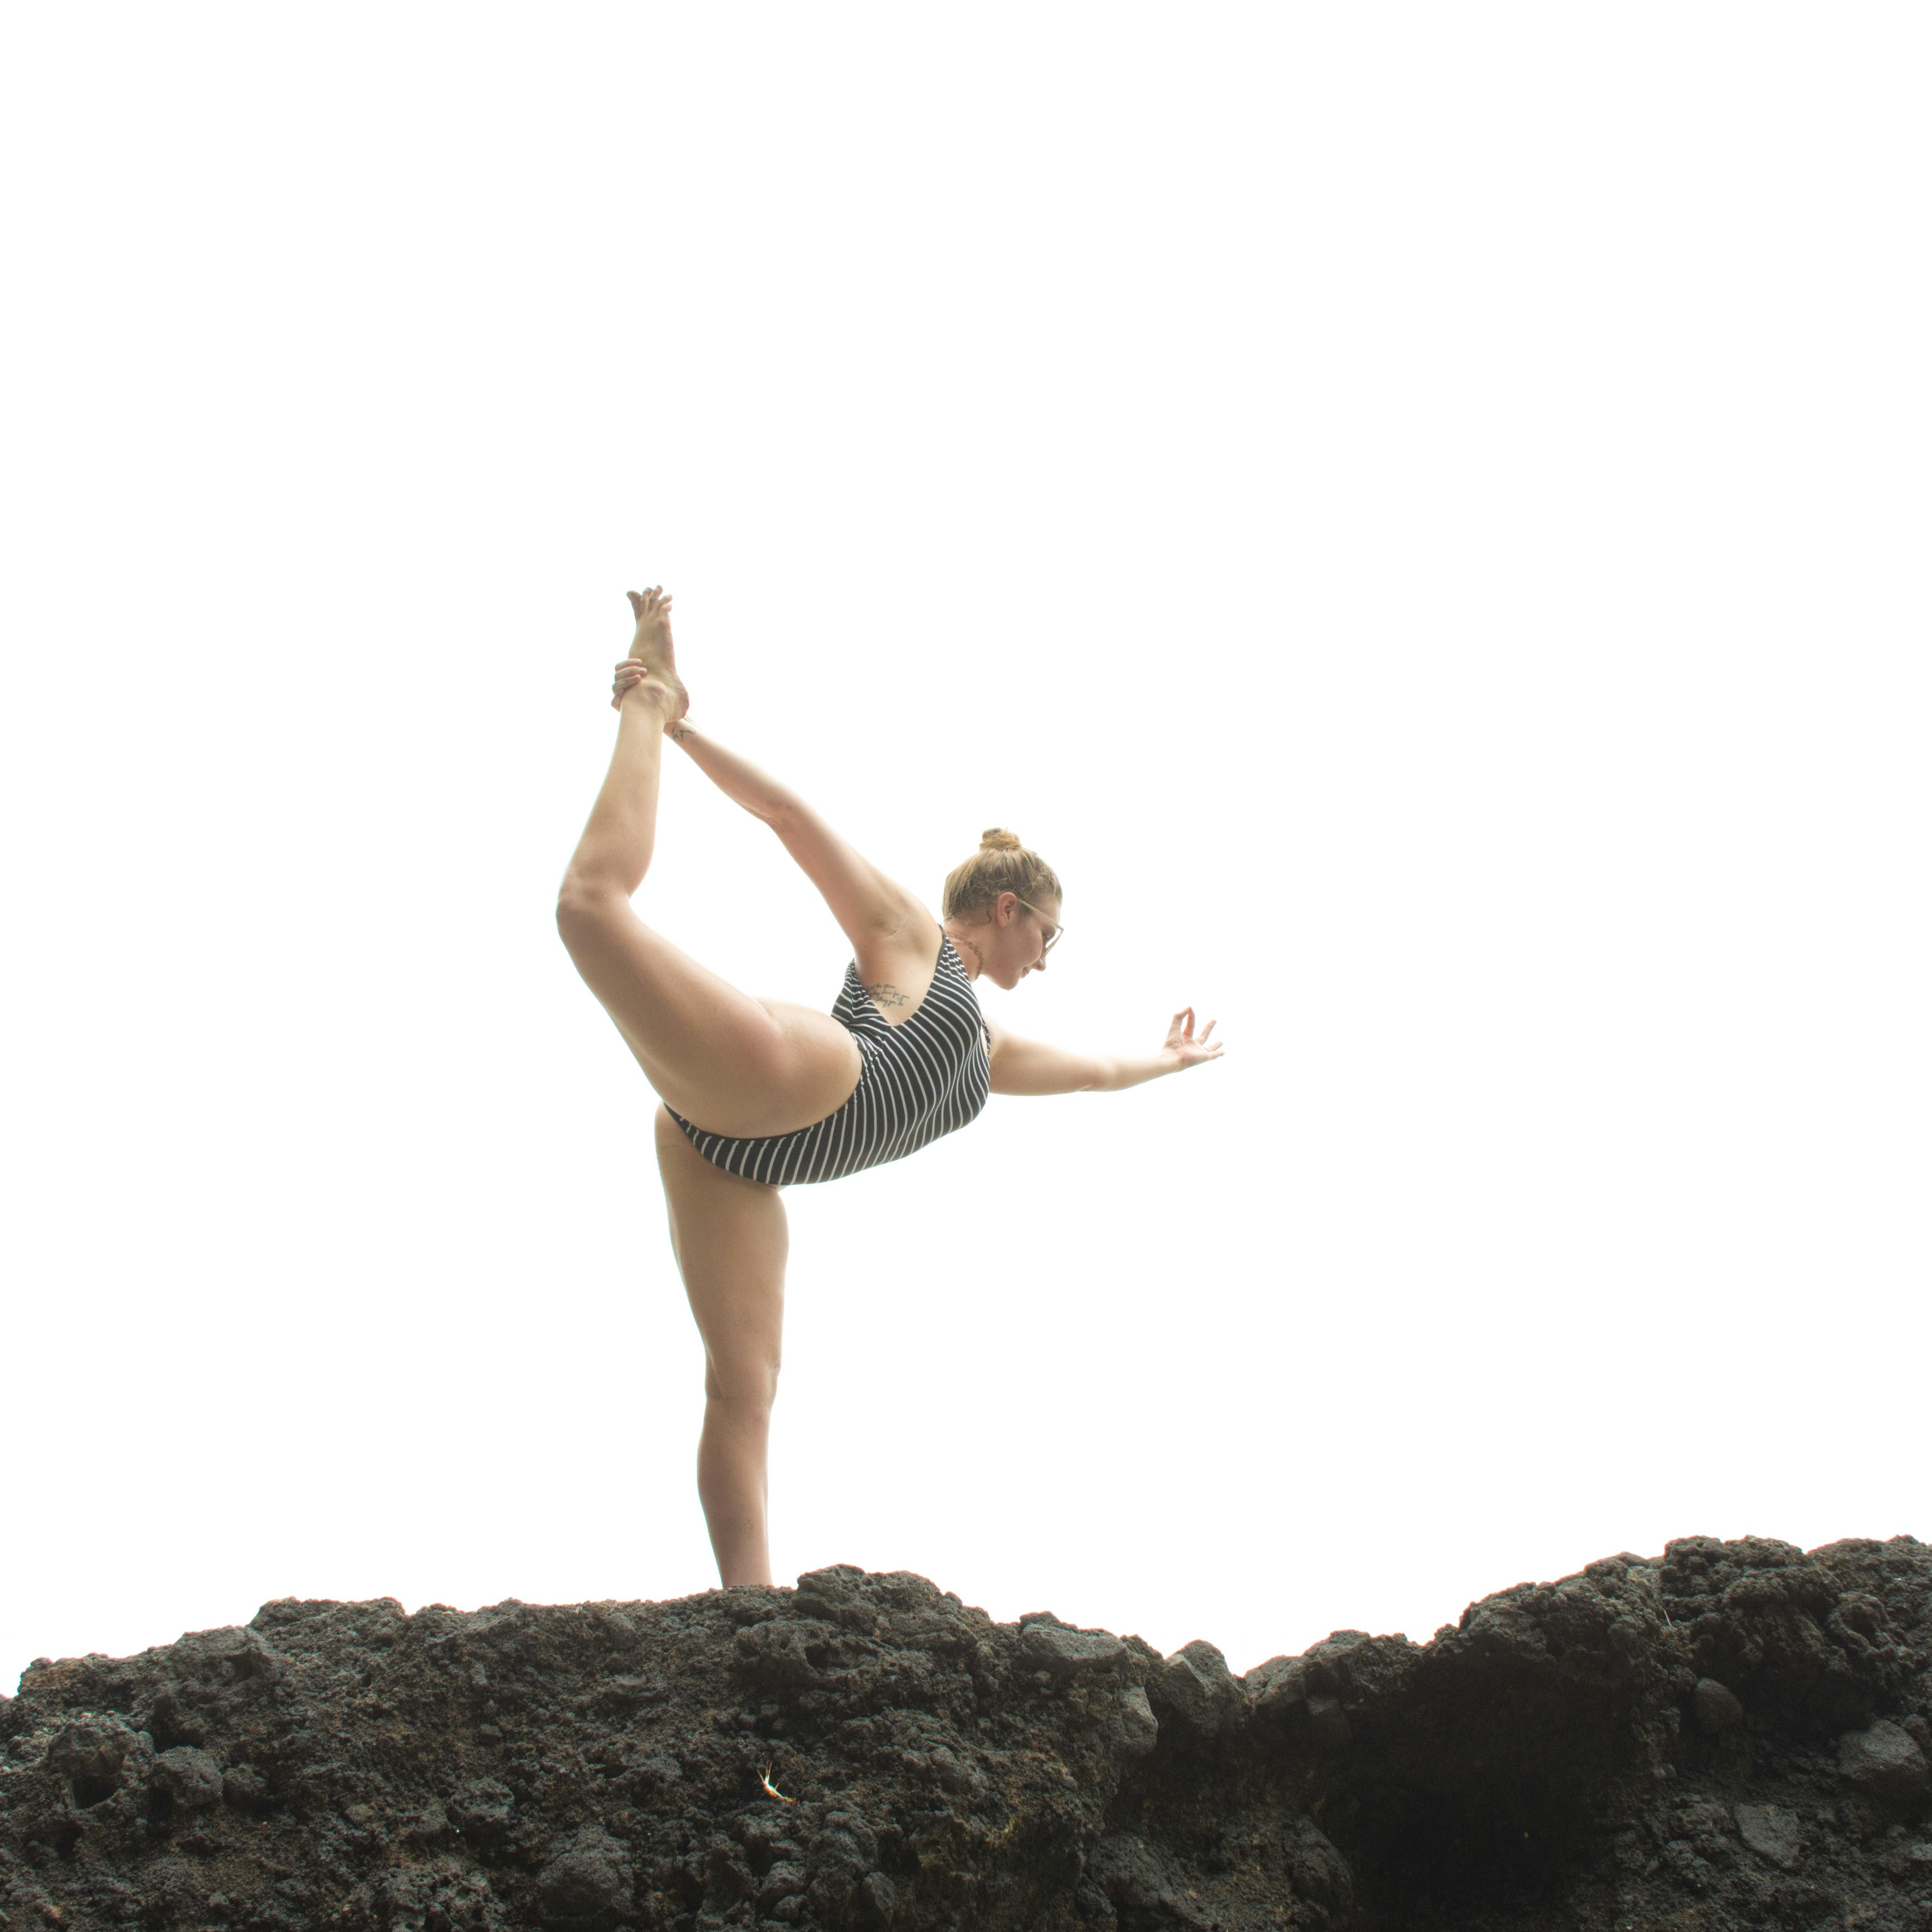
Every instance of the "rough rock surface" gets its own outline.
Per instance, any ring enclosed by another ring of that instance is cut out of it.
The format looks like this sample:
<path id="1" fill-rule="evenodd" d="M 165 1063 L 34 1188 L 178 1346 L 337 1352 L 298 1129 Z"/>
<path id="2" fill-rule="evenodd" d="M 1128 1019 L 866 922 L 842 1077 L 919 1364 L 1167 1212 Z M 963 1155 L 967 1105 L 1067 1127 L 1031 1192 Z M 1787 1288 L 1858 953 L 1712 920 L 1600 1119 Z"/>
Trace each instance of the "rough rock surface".
<path id="1" fill-rule="evenodd" d="M 1043 1612 L 1002 1626 L 917 1576 L 830 1568 L 786 1588 L 734 1588 L 670 1603 L 402 1611 L 395 1603 L 273 1602 L 245 1627 L 193 1634 L 136 1658 L 39 1660 L 0 1709 L 0 1924 L 9 1928 L 135 1926 L 262 1932 L 701 1928 L 1931 1928 L 1932 1550 L 1910 1538 L 1822 1547 L 1694 1538 L 1485 1599 L 1425 1646 L 1348 1630 L 1236 1678 L 1204 1641 L 1164 1659 L 1139 1639 L 1072 1629 Z"/>

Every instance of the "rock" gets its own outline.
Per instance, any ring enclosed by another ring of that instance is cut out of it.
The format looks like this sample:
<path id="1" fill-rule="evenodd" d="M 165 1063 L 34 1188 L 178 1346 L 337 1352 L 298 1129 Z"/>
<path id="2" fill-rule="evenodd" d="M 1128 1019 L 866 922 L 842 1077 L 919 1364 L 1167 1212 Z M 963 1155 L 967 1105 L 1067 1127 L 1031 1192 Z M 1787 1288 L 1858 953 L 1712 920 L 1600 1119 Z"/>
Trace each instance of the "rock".
<path id="1" fill-rule="evenodd" d="M 1284 1657 L 1273 1658 L 1247 1672 L 1241 1682 L 1253 1714 L 1278 1730 L 1291 1734 L 1306 1720 L 1307 1671 L 1301 1658 Z"/>
<path id="2" fill-rule="evenodd" d="M 1733 1814 L 1740 1837 L 1752 1851 L 1780 1870 L 1790 1870 L 1797 1864 L 1802 1850 L 1799 1822 L 1796 1813 L 1774 1804 L 1739 1804 L 1735 1807 Z"/>
<path id="3" fill-rule="evenodd" d="M 400 1835 L 405 1844 L 433 1846 L 442 1844 L 452 1836 L 451 1824 L 443 1804 L 434 1799 L 406 1822 Z"/>
<path id="4" fill-rule="evenodd" d="M 854 1916 L 860 1926 L 883 1932 L 891 1925 L 897 1913 L 898 1899 L 897 1888 L 888 1875 L 876 1871 L 867 1875 L 859 1887 L 854 1900 Z"/>
<path id="5" fill-rule="evenodd" d="M 1762 1539 L 1686 1538 L 1658 1558 L 1611 1558 L 1573 1577 L 1498 1592 L 1423 1646 L 1346 1630 L 1232 1680 L 1210 1643 L 1174 1654 L 1040 1613 L 1001 1624 L 916 1576 L 832 1566 L 791 1589 L 747 1585 L 664 1604 L 500 1604 L 475 1612 L 290 1600 L 265 1606 L 251 1631 L 205 1631 L 131 1658 L 69 1658 L 28 1672 L 0 1710 L 0 1927 L 175 1927 L 181 1932 L 708 1932 L 796 1926 L 829 1932 L 953 1932 L 957 1927 L 1331 1932 L 1414 1925 L 1588 1932 L 1696 1922 L 1697 1932 L 1906 1922 L 1928 1894 L 1927 1716 L 1932 1710 L 1932 1550 L 1908 1538 L 1804 1551 Z"/>
<path id="6" fill-rule="evenodd" d="M 1124 1910 L 1130 1923 L 1145 1923 L 1154 1926 L 1206 1928 L 1211 1922 L 1186 1895 L 1186 1890 L 1164 1856 L 1144 1838 L 1133 1833 L 1113 1833 L 1098 1839 L 1086 1857 L 1085 1876 L 1114 1907 Z"/>
<path id="7" fill-rule="evenodd" d="M 1889 1806 L 1906 1808 L 1924 1795 L 1932 1782 L 1932 1769 L 1917 1743 L 1900 1726 L 1881 1719 L 1859 1730 L 1846 1733 L 1838 1740 L 1838 1766 L 1840 1776 L 1863 1794 Z"/>
<path id="8" fill-rule="evenodd" d="M 536 1903 L 541 1923 L 562 1932 L 590 1932 L 590 1928 L 610 1925 L 628 1898 L 628 1880 L 617 1860 L 602 1848 L 573 1850 L 548 1862 L 539 1874 L 536 1886 Z"/>
<path id="9" fill-rule="evenodd" d="M 1090 1634 L 1035 1622 L 1022 1629 L 1017 1649 L 1024 1664 L 1064 1676 L 1117 1669 L 1124 1665 L 1128 1652 L 1119 1638 L 1107 1634 Z"/>
<path id="10" fill-rule="evenodd" d="M 1353 1912 L 1353 1878 L 1349 1867 L 1336 1848 L 1311 1820 L 1302 1816 L 1293 1821 L 1287 1856 L 1292 1884 L 1297 1894 L 1346 1922 Z"/>
<path id="11" fill-rule="evenodd" d="M 1292 1743 L 1330 1752 L 1342 1750 L 1352 1742 L 1352 1730 L 1342 1702 L 1329 1687 L 1335 1682 L 1333 1667 L 1322 1653 L 1340 1639 L 1347 1640 L 1351 1648 L 1363 1640 L 1359 1633 L 1340 1633 L 1306 1658 L 1276 1658 L 1250 1671 L 1243 1680 L 1249 1707 L 1257 1721 L 1274 1734 Z"/>
<path id="12" fill-rule="evenodd" d="M 1229 1720 L 1238 1717 L 1245 1704 L 1242 1689 L 1229 1672 L 1223 1654 L 1213 1644 L 1196 1639 L 1167 1658 L 1150 1678 L 1148 1690 L 1160 1716 L 1173 1715 L 1182 1725 L 1202 1738 L 1214 1737 Z"/>
<path id="13" fill-rule="evenodd" d="M 150 1786 L 164 1792 L 177 1804 L 187 1810 L 198 1809 L 219 1803 L 224 1794 L 224 1774 L 208 1752 L 194 1747 L 182 1745 L 162 1753 L 155 1758 L 149 1772 Z"/>
<path id="14" fill-rule="evenodd" d="M 1143 1757 L 1153 1750 L 1158 1738 L 1158 1724 L 1144 1690 L 1137 1686 L 1130 1686 L 1121 1693 L 1118 1706 L 1115 1726 L 1121 1752 L 1130 1758 Z"/>
<path id="15" fill-rule="evenodd" d="M 772 1864 L 760 1882 L 758 1892 L 758 1904 L 768 1916 L 772 1908 L 785 1899 L 804 1894 L 809 1876 L 804 1865 L 787 1858 Z"/>
<path id="16" fill-rule="evenodd" d="M 244 1765 L 229 1768 L 223 1778 L 223 1799 L 230 1808 L 250 1816 L 260 1811 L 268 1802 L 272 1792 L 266 1780 L 254 1768 Z"/>
<path id="17" fill-rule="evenodd" d="M 1720 1736 L 1742 1720 L 1744 1713 L 1742 1704 L 1726 1685 L 1712 1678 L 1699 1678 L 1693 1693 L 1693 1710 L 1699 1729 L 1708 1736 Z"/>
<path id="18" fill-rule="evenodd" d="M 105 1720 L 68 1726 L 60 1732 L 48 1747 L 45 1761 L 49 1768 L 68 1781 L 75 1805 L 86 1809 L 106 1801 L 119 1786 L 124 1767 L 130 1758 L 144 1756 L 146 1749 L 139 1734 L 118 1720 Z"/>
<path id="19" fill-rule="evenodd" d="M 280 1678 L 284 1666 L 281 1657 L 259 1631 L 245 1626 L 236 1626 L 184 1634 L 173 1648 L 188 1670 L 198 1680 L 224 1684 L 272 1684 Z"/>
<path id="20" fill-rule="evenodd" d="M 835 1627 L 817 1620 L 774 1619 L 738 1630 L 734 1642 L 738 1660 L 748 1679 L 770 1694 L 784 1697 L 810 1689 L 832 1664 L 838 1633 Z"/>
<path id="21" fill-rule="evenodd" d="M 489 1778 L 470 1780 L 459 1787 L 447 1802 L 446 1811 L 449 1820 L 466 1840 L 477 1845 L 489 1845 L 502 1838 L 510 1827 L 516 1802 L 514 1793 L 502 1782 Z"/>

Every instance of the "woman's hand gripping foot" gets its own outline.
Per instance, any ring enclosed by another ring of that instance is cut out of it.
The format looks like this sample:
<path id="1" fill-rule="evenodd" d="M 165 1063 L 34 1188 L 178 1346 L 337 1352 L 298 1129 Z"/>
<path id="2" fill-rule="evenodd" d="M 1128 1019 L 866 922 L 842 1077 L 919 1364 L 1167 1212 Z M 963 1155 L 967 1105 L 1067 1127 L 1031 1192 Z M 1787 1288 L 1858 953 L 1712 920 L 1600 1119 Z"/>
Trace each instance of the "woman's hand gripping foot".
<path id="1" fill-rule="evenodd" d="M 686 715 L 690 708 L 687 689 L 676 673 L 669 617 L 671 599 L 658 586 L 644 592 L 627 592 L 637 623 L 630 656 L 616 666 L 613 688 L 613 708 L 620 709 L 633 693 L 642 693 L 638 700 L 662 710 L 666 730 Z"/>

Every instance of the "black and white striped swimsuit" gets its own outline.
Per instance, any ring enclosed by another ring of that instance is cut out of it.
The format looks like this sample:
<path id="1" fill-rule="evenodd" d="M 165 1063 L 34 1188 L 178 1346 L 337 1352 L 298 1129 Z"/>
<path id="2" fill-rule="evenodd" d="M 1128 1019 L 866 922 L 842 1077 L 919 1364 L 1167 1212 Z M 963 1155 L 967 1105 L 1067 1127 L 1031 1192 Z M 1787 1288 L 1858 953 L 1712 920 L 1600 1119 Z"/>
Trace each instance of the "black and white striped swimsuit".
<path id="1" fill-rule="evenodd" d="M 906 1156 L 972 1121 L 985 1107 L 990 1090 L 990 1040 L 970 980 L 949 936 L 942 943 L 930 988 L 916 1012 L 900 1024 L 889 1023 L 862 986 L 854 960 L 832 1015 L 853 1034 L 862 1058 L 859 1084 L 837 1111 L 808 1126 L 781 1136 L 736 1139 L 706 1132 L 666 1108 L 706 1160 L 733 1174 L 778 1186 L 832 1180 Z"/>

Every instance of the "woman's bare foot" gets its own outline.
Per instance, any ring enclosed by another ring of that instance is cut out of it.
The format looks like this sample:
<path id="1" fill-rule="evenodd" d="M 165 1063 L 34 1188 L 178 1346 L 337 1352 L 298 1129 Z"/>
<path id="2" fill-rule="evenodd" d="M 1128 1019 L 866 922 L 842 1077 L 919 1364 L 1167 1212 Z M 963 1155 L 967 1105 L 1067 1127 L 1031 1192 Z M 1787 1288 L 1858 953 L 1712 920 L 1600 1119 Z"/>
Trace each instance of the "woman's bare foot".
<path id="1" fill-rule="evenodd" d="M 662 664 L 676 669 L 669 619 L 672 599 L 658 586 L 643 592 L 626 592 L 637 623 L 630 657 L 655 668 Z"/>
<path id="2" fill-rule="evenodd" d="M 644 592 L 627 592 L 637 623 L 629 658 L 619 668 L 613 699 L 614 708 L 620 708 L 632 691 L 644 690 L 649 702 L 664 706 L 667 727 L 683 716 L 689 709 L 688 692 L 676 672 L 669 618 L 671 599 L 658 586 Z"/>

